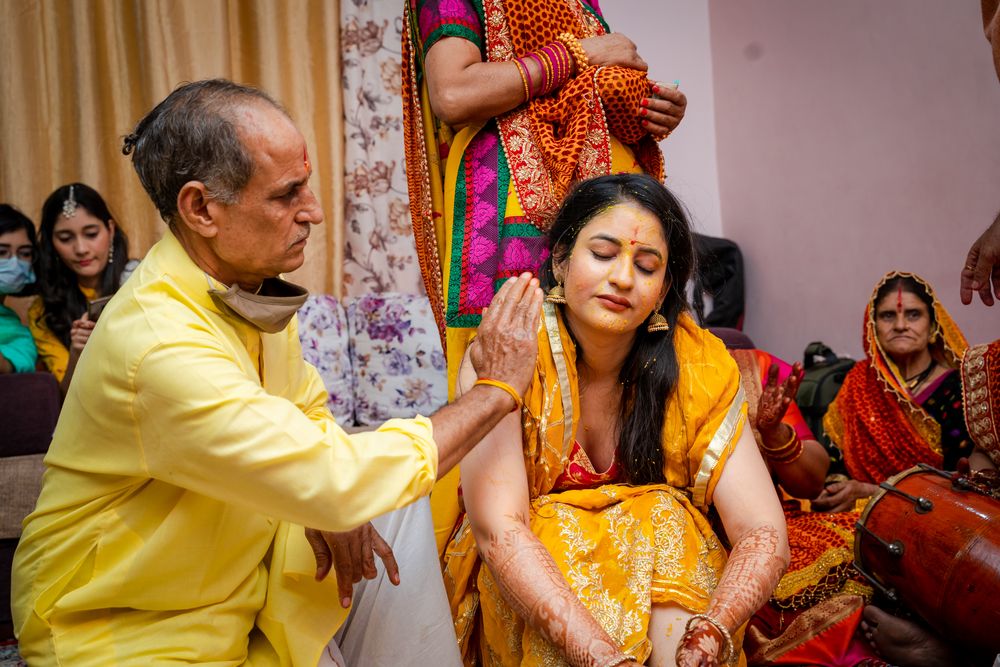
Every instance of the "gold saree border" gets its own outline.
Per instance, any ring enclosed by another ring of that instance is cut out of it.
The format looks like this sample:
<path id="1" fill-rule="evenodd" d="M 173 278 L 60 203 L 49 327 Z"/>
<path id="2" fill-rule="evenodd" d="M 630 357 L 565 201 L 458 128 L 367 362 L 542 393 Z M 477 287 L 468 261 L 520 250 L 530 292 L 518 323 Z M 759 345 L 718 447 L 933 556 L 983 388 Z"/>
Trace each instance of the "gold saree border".
<path id="1" fill-rule="evenodd" d="M 692 491 L 692 503 L 699 508 L 707 508 L 707 499 L 709 483 L 714 470 L 723 456 L 733 445 L 740 432 L 745 413 L 744 407 L 746 403 L 745 393 L 741 383 L 726 415 L 709 444 L 702 458 Z"/>
<path id="2" fill-rule="evenodd" d="M 999 419 L 989 395 L 989 370 L 986 358 L 991 346 L 1000 346 L 1000 340 L 991 344 L 984 344 L 971 347 L 966 351 L 961 364 L 964 415 L 969 432 L 975 444 L 985 451 L 994 464 L 1000 466 L 1000 443 L 997 438 Z"/>
<path id="3" fill-rule="evenodd" d="M 558 318 L 555 305 L 545 301 L 543 305 L 543 312 L 544 322 L 552 354 L 558 377 L 563 409 L 563 421 L 569 427 L 563 428 L 562 458 L 567 459 L 571 449 L 573 438 L 573 429 L 570 425 L 575 424 L 574 419 L 570 378 L 559 328 Z"/>

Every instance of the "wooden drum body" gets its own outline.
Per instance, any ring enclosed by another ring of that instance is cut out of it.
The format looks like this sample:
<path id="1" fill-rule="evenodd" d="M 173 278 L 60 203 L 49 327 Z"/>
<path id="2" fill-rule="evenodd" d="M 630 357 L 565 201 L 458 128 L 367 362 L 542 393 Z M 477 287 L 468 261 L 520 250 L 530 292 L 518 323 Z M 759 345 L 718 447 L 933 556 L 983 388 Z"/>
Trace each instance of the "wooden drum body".
<path id="1" fill-rule="evenodd" d="M 980 493 L 963 488 L 961 481 L 953 482 L 949 473 L 922 465 L 896 475 L 880 485 L 881 489 L 869 502 L 858 521 L 855 542 L 855 566 L 893 601 L 898 601 L 920 616 L 950 642 L 969 643 L 979 648 L 994 651 L 1000 649 L 1000 502 Z"/>

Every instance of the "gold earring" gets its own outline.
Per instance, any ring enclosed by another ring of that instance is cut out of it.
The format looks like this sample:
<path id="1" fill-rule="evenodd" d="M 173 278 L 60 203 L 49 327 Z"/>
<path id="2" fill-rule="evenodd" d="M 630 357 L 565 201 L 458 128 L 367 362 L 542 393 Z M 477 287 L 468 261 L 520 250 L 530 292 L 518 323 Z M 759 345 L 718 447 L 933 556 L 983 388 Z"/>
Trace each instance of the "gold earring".
<path id="1" fill-rule="evenodd" d="M 565 294 L 561 282 L 549 289 L 545 298 L 546 302 L 554 304 L 566 304 Z"/>
<path id="2" fill-rule="evenodd" d="M 936 325 L 930 336 L 929 341 L 930 344 L 934 344 L 939 340 L 941 332 L 940 326 Z"/>
<path id="3" fill-rule="evenodd" d="M 648 322 L 647 329 L 648 333 L 663 332 L 670 330 L 669 323 L 663 315 L 657 311 L 654 311 Z"/>

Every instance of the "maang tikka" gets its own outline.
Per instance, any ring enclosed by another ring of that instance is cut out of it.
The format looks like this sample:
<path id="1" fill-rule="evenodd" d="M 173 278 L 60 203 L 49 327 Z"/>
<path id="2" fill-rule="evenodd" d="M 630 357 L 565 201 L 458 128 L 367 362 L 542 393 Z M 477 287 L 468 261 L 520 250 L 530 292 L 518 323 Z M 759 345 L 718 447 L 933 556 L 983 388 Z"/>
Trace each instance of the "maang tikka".
<path id="1" fill-rule="evenodd" d="M 61 213 L 64 218 L 69 219 L 75 215 L 78 205 L 75 199 L 75 186 L 70 184 L 68 198 L 63 203 Z"/>

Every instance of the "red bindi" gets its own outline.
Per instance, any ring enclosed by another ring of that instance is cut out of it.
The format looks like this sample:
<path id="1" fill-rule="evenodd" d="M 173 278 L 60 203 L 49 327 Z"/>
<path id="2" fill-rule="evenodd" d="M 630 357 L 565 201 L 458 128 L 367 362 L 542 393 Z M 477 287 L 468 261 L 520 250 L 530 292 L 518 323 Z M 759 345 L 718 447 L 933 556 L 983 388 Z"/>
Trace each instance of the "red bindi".
<path id="1" fill-rule="evenodd" d="M 901 286 L 899 284 L 897 294 L 897 312 L 902 312 L 903 308 L 902 299 L 902 295 L 903 291 Z"/>
<path id="2" fill-rule="evenodd" d="M 307 150 L 305 147 L 303 150 L 303 163 L 306 170 L 310 170 L 310 163 L 308 157 Z"/>

